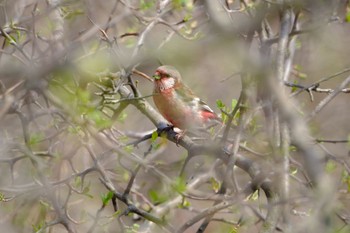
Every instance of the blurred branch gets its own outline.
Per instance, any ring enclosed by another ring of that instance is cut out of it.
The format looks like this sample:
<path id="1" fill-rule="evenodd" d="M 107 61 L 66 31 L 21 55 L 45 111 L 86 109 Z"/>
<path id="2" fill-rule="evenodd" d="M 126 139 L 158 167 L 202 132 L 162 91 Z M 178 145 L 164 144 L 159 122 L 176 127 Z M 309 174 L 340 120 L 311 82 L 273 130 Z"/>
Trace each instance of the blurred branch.
<path id="1" fill-rule="evenodd" d="M 16 41 L 12 38 L 11 37 L 8 33 L 4 31 L 2 27 L 0 27 L 0 31 L 2 36 L 9 42 L 9 44 L 13 45 L 24 57 L 26 60 L 26 61 L 30 62 L 31 61 L 28 54 L 24 51 L 22 47 L 18 45 Z"/>
<path id="2" fill-rule="evenodd" d="M 327 148 L 325 143 L 340 144 L 344 149 L 349 140 L 316 139 L 311 137 L 308 124 L 295 108 L 286 86 L 298 89 L 291 97 L 303 91 L 322 93 L 330 93 L 317 106 L 307 120 L 315 116 L 340 93 L 349 93 L 350 76 L 334 89 L 319 88 L 321 83 L 349 72 L 349 68 L 305 86 L 288 82 L 293 65 L 296 35 L 308 33 L 328 24 L 329 15 L 324 14 L 321 4 L 267 1 L 173 1 L 169 0 L 149 1 L 76 1 L 48 0 L 46 5 L 41 1 L 18 0 L 12 5 L 6 0 L 1 7 L 6 14 L 6 24 L 0 27 L 0 38 L 2 45 L 0 49 L 0 118 L 1 122 L 0 163 L 5 168 L 0 186 L 0 201 L 13 201 L 3 221 L 19 222 L 25 227 L 32 227 L 34 231 L 96 232 L 105 230 L 107 224 L 119 225 L 117 231 L 152 232 L 186 232 L 198 222 L 200 226 L 197 232 L 203 232 L 214 220 L 244 229 L 265 232 L 282 231 L 288 233 L 294 231 L 333 231 L 334 227 L 332 219 L 337 216 L 346 224 L 346 215 L 337 215 L 343 207 L 333 208 L 334 203 L 342 202 L 341 197 L 348 182 L 350 168 L 345 154 L 337 155 Z M 220 64 L 217 71 L 227 72 L 230 63 L 243 63 L 241 74 L 242 94 L 233 110 L 221 110 L 229 117 L 222 135 L 215 134 L 210 140 L 179 136 L 172 126 L 157 112 L 147 100 L 152 95 L 142 94 L 132 75 L 137 75 L 152 82 L 152 78 L 138 69 L 138 65 L 147 66 L 163 56 L 164 45 L 174 39 L 174 35 L 192 40 L 190 46 L 196 43 L 206 49 L 218 49 L 214 54 L 208 53 L 208 61 Z M 138 130 L 122 129 L 121 124 L 140 124 L 129 117 L 122 123 L 118 120 L 129 114 L 129 105 L 136 107 L 136 114 L 142 113 L 156 128 L 145 133 L 143 126 Z M 88 60 L 97 54 L 106 52 L 107 68 L 118 72 L 90 73 L 84 69 L 96 68 Z M 343 174 L 330 180 L 332 163 L 328 163 L 325 172 L 324 161 L 337 162 L 336 174 Z M 310 19 L 318 23 L 315 27 L 299 29 L 299 21 L 308 26 Z M 112 196 L 102 197 L 102 202 L 94 196 L 102 190 Z M 291 214 L 308 217 L 300 224 L 294 224 L 297 220 Z M 180 220 L 172 217 L 186 211 L 188 218 Z M 231 51 L 240 42 L 246 42 L 241 51 Z M 86 209 L 72 208 L 72 204 L 92 205 Z M 41 214 L 27 218 L 27 214 L 39 209 Z M 201 160 L 200 156 L 206 156 L 199 168 L 193 158 Z M 239 151 L 239 147 L 259 156 L 252 156 Z M 314 15 L 322 16 L 326 21 L 316 21 Z M 181 147 L 173 151 L 168 142 Z M 203 40 L 195 41 L 198 30 Z M 156 141 L 150 140 L 155 133 L 160 137 Z M 182 181 L 180 190 L 176 188 L 178 180 Z M 73 11 L 72 15 L 61 15 L 66 11 Z M 155 197 L 148 192 L 155 189 Z M 221 56 L 215 61 L 216 52 Z M 188 156 L 183 159 L 183 151 Z"/>
<path id="3" fill-rule="evenodd" d="M 301 93 L 302 91 L 307 90 L 311 90 L 315 88 L 319 87 L 319 85 L 323 82 L 327 81 L 340 76 L 341 75 L 345 73 L 350 72 L 350 68 L 346 68 L 329 76 L 322 78 L 314 83 L 304 87 L 302 86 L 294 86 L 301 89 L 300 90 L 292 94 L 292 97 Z M 295 85 L 297 85 L 296 83 Z"/>
<path id="4" fill-rule="evenodd" d="M 190 227 L 196 223 L 204 218 L 210 217 L 212 216 L 219 211 L 227 208 L 238 203 L 241 198 L 243 198 L 252 192 L 251 187 L 247 187 L 247 189 L 238 194 L 235 195 L 235 197 L 232 197 L 228 200 L 218 203 L 211 207 L 206 209 L 194 217 L 187 221 L 178 229 L 177 229 L 176 233 L 182 233 Z M 197 233 L 203 233 L 207 226 L 202 224 L 197 231 Z"/>
<path id="5" fill-rule="evenodd" d="M 348 76 L 339 86 L 338 88 L 337 88 L 321 101 L 316 107 L 313 112 L 311 112 L 307 118 L 307 121 L 311 120 L 314 117 L 329 103 L 340 93 L 341 93 L 344 88 L 349 85 L 350 81 L 350 76 Z"/>
<path id="6" fill-rule="evenodd" d="M 282 82 L 288 79 L 291 70 L 293 57 L 295 48 L 294 49 L 295 40 L 291 41 L 289 35 L 291 32 L 294 24 L 297 24 L 294 20 L 295 16 L 293 10 L 287 6 L 283 6 L 281 12 L 280 21 L 279 36 L 276 54 L 276 80 L 270 80 L 282 88 Z M 283 159 L 282 172 L 280 180 L 281 187 L 273 198 L 274 201 L 284 200 L 288 200 L 290 184 L 289 175 L 290 166 L 289 161 L 290 132 L 287 124 L 280 119 L 280 114 L 277 109 L 275 112 L 274 121 L 276 132 L 271 141 L 272 147 L 281 151 Z M 288 201 L 282 206 L 270 206 L 267 217 L 267 221 L 264 223 L 266 227 L 260 232 L 274 232 L 274 230 L 277 226 L 280 215 L 282 214 L 283 221 L 286 225 L 287 232 L 290 228 L 288 221 L 288 208 L 289 210 Z"/>
<path id="7" fill-rule="evenodd" d="M 316 139 L 314 140 L 318 143 L 349 143 L 349 140 L 338 140 L 322 139 Z"/>
<path id="8" fill-rule="evenodd" d="M 151 82 L 153 82 L 153 79 L 149 77 L 149 76 L 142 72 L 136 69 L 133 69 L 132 73 L 133 71 L 133 73 L 138 75 L 146 79 Z"/>
<path id="9" fill-rule="evenodd" d="M 318 83 L 310 87 L 305 86 L 298 84 L 288 82 L 284 82 L 285 85 L 289 87 L 292 87 L 305 90 L 309 92 L 312 91 L 322 93 L 330 93 L 334 92 L 334 89 L 326 88 L 320 88 Z M 339 91 L 345 93 L 350 93 L 350 88 L 344 88 Z"/>
<path id="10" fill-rule="evenodd" d="M 305 90 L 309 93 L 311 102 L 315 101 L 314 100 L 314 97 L 312 93 L 312 92 L 323 93 L 333 93 L 334 91 L 334 89 L 328 89 L 320 88 L 318 85 L 312 86 L 309 88 L 306 87 L 302 85 L 298 84 L 296 84 L 288 82 L 284 82 L 285 85 L 289 87 L 296 88 L 300 89 Z M 350 88 L 344 88 L 339 92 L 346 93 L 350 93 Z M 291 94 L 294 95 L 294 94 L 295 93 Z"/>
<path id="11" fill-rule="evenodd" d="M 51 20 L 52 24 L 53 35 L 52 36 L 52 45 L 55 45 L 55 50 L 60 50 L 64 49 L 63 45 L 64 33 L 64 20 L 59 6 L 61 5 L 61 0 L 47 0 L 48 3 L 52 8 L 53 9 L 49 16 Z"/>

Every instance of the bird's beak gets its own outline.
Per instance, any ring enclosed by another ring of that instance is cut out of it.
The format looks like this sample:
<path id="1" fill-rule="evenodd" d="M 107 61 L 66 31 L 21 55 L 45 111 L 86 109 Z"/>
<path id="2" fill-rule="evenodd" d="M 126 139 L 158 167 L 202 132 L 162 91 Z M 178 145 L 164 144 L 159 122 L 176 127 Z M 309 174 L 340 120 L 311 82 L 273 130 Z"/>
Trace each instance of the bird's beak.
<path id="1" fill-rule="evenodd" d="M 161 78 L 161 76 L 157 74 L 156 74 L 152 76 L 155 80 L 160 80 Z"/>

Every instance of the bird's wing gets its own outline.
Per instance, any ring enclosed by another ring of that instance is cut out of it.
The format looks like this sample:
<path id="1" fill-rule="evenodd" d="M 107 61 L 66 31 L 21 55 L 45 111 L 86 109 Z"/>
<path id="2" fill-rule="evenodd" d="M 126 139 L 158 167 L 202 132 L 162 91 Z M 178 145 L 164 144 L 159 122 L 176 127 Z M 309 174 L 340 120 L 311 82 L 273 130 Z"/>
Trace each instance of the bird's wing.
<path id="1" fill-rule="evenodd" d="M 211 113 L 215 113 L 214 112 L 204 101 L 200 100 L 199 99 L 200 108 L 202 111 L 206 111 Z"/>
<path id="2" fill-rule="evenodd" d="M 191 103 L 196 96 L 194 94 L 191 89 L 186 86 L 187 85 L 182 84 L 177 87 L 175 87 L 175 91 L 177 95 L 178 98 L 186 104 L 191 104 Z"/>
<path id="3" fill-rule="evenodd" d="M 185 105 L 191 107 L 192 109 L 196 109 L 202 111 L 215 114 L 215 112 L 203 101 L 193 93 L 191 89 L 186 86 L 187 85 L 182 84 L 181 88 L 175 88 L 175 91 L 181 101 L 183 101 Z"/>

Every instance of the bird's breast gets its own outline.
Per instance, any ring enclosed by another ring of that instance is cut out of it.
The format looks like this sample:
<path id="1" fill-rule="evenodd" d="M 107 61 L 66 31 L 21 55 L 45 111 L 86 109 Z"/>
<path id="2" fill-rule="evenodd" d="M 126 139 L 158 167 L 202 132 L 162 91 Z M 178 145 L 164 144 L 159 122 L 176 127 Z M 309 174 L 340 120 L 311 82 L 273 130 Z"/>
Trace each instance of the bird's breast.
<path id="1" fill-rule="evenodd" d="M 177 97 L 175 91 L 171 89 L 168 90 L 158 91 L 155 90 L 153 97 L 154 102 L 159 111 L 163 116 L 163 117 L 171 123 L 176 127 L 183 129 L 187 129 L 188 125 L 192 118 L 192 114 L 191 109 L 190 109 L 178 98 Z"/>

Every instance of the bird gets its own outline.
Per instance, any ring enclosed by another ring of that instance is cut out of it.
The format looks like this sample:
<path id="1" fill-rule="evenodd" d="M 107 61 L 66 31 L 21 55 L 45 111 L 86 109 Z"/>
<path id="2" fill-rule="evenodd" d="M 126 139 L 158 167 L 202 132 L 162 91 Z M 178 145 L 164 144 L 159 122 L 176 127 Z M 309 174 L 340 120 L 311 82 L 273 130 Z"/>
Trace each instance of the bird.
<path id="1" fill-rule="evenodd" d="M 219 117 L 205 102 L 195 95 L 191 89 L 183 83 L 182 77 L 177 69 L 172 66 L 164 65 L 157 68 L 153 77 L 154 81 L 153 100 L 156 106 L 163 117 L 175 127 L 183 130 L 204 129 L 216 124 L 213 122 L 221 122 Z"/>

